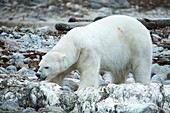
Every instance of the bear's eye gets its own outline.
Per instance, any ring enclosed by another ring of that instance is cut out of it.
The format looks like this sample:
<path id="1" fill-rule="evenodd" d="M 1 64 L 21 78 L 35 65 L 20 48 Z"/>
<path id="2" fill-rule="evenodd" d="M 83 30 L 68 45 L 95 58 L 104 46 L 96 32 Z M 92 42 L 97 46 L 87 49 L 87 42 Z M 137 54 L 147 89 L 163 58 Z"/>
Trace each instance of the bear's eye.
<path id="1" fill-rule="evenodd" d="M 44 67 L 45 69 L 49 69 L 49 67 Z"/>

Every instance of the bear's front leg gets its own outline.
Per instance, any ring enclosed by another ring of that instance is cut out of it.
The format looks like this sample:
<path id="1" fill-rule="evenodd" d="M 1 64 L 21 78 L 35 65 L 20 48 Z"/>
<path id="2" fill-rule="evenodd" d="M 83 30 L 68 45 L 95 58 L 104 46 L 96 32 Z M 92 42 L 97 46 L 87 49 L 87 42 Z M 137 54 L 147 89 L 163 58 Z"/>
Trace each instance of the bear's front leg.
<path id="1" fill-rule="evenodd" d="M 72 66 L 68 68 L 68 69 L 57 75 L 53 76 L 48 76 L 46 79 L 47 82 L 51 82 L 56 83 L 61 86 L 63 86 L 63 81 L 66 76 L 73 70 L 75 69 L 75 65 L 72 65 Z"/>
<path id="2" fill-rule="evenodd" d="M 60 74 L 55 76 L 49 77 L 47 77 L 45 81 L 50 82 L 57 83 L 58 85 L 63 86 L 63 81 L 66 75 L 62 73 Z"/>
<path id="3" fill-rule="evenodd" d="M 85 55 L 84 53 L 83 56 L 80 57 L 80 60 L 78 66 L 79 64 L 79 71 L 81 75 L 80 80 L 79 86 L 78 90 L 84 88 L 92 86 L 99 86 L 99 75 L 100 63 L 100 59 L 98 55 L 94 53 L 89 52 Z"/>

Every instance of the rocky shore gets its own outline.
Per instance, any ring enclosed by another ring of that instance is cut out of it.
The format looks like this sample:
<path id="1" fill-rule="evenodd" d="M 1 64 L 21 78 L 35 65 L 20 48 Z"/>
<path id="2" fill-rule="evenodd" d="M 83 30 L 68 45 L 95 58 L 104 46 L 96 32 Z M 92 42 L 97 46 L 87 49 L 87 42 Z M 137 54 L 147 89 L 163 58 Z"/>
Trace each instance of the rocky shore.
<path id="1" fill-rule="evenodd" d="M 126 83 L 131 85 L 125 88 L 126 84 L 117 85 L 111 84 L 107 86 L 110 80 L 110 76 L 108 72 L 101 72 L 101 78 L 100 80 L 101 88 L 88 88 L 78 92 L 72 92 L 77 89 L 80 76 L 76 70 L 69 74 L 65 80 L 65 87 L 62 88 L 56 84 L 39 81 L 35 75 L 38 68 L 38 64 L 42 58 L 42 56 L 48 52 L 62 37 L 67 32 L 63 31 L 59 31 L 54 28 L 55 25 L 52 26 L 46 25 L 42 27 L 36 26 L 27 27 L 19 26 L 12 27 L 0 25 L 0 100 L 0 112 L 5 113 L 5 112 L 20 113 L 36 113 L 53 112 L 57 113 L 60 112 L 101 112 L 124 112 L 130 110 L 129 112 L 163 112 L 168 113 L 170 105 L 169 106 L 170 72 L 170 27 L 159 28 L 150 30 L 153 43 L 153 56 L 152 75 L 151 80 L 152 84 L 145 86 L 140 84 L 136 84 L 131 74 Z M 24 0 L 21 2 L 18 0 L 13 1 L 11 0 L 1 0 L 0 5 L 0 15 L 0 21 L 23 22 L 49 22 L 54 23 L 59 21 L 66 22 L 68 21 L 70 17 L 75 17 L 89 19 L 93 19 L 99 16 L 107 16 L 113 14 L 124 14 L 139 18 L 147 17 L 154 18 L 165 18 L 170 16 L 169 8 L 167 8 L 168 2 L 163 1 L 167 3 L 165 7 L 157 7 L 157 5 L 153 5 L 154 7 L 144 10 L 142 5 L 131 5 L 131 1 L 123 0 L 116 3 L 112 1 L 111 6 L 105 1 L 101 0 L 97 1 L 95 0 L 84 2 L 84 0 L 77 0 L 65 1 L 56 0 L 60 4 L 55 4 L 53 0 L 28 0 L 27 2 Z M 133 90 L 133 87 L 136 92 L 135 94 L 127 90 Z M 132 104 L 133 98 L 136 106 Z M 118 93 L 123 96 L 118 97 Z M 131 102 L 129 103 L 121 104 L 125 102 Z M 110 104 L 114 101 L 114 105 Z"/>

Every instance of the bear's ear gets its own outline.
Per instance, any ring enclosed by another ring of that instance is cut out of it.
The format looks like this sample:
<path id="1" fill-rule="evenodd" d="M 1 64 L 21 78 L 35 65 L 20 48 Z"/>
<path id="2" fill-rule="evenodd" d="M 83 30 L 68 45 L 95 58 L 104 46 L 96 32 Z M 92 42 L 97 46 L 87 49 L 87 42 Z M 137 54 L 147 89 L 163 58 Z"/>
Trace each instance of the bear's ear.
<path id="1" fill-rule="evenodd" d="M 63 61 L 66 57 L 66 55 L 65 54 L 61 54 L 58 59 L 59 62 Z"/>

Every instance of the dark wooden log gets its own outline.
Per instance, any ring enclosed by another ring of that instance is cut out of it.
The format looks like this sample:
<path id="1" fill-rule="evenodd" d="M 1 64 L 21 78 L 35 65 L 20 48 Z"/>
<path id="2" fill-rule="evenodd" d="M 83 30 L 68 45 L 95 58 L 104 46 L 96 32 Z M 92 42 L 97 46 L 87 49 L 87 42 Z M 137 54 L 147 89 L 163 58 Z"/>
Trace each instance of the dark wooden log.
<path id="1" fill-rule="evenodd" d="M 100 16 L 102 17 L 97 17 L 94 19 L 90 21 L 89 19 L 85 20 L 87 19 L 75 18 L 71 18 L 70 17 L 69 22 L 76 22 L 74 23 L 57 23 L 55 26 L 57 30 L 67 30 L 67 31 L 72 29 L 72 28 L 86 25 L 90 23 L 91 22 L 99 20 L 106 17 L 107 16 Z M 170 18 L 153 18 L 155 19 L 149 18 L 145 18 L 141 19 L 138 19 L 141 23 L 145 25 L 148 29 L 154 29 L 159 28 L 170 27 Z M 81 23 L 83 20 L 88 23 L 85 24 L 84 22 L 82 23 Z"/>
<path id="2" fill-rule="evenodd" d="M 142 23 L 149 29 L 154 29 L 159 28 L 170 27 L 170 18 L 152 18 L 154 19 L 150 18 L 145 18 L 141 19 L 137 19 Z"/>
<path id="3" fill-rule="evenodd" d="M 76 27 L 84 26 L 89 24 L 90 23 L 92 22 L 78 22 L 64 23 L 60 23 L 62 22 L 55 24 L 56 31 L 57 30 L 64 31 L 68 31 Z"/>

